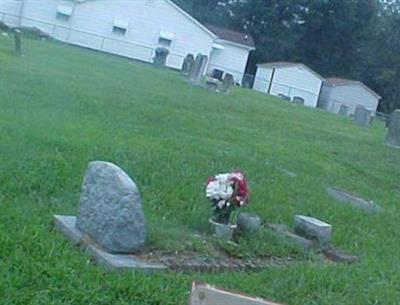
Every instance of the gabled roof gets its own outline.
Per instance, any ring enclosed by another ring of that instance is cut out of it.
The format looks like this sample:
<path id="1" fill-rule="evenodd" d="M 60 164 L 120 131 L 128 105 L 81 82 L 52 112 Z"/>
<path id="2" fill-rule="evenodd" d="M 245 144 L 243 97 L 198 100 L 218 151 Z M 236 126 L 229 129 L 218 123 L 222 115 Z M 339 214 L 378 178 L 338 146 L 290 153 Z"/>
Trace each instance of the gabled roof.
<path id="1" fill-rule="evenodd" d="M 304 64 L 289 62 L 271 62 L 269 63 L 264 63 L 258 64 L 256 65 L 262 67 L 267 68 L 283 68 L 290 67 L 301 66 Z"/>
<path id="2" fill-rule="evenodd" d="M 271 62 L 269 63 L 265 63 L 257 64 L 258 67 L 264 68 L 275 69 L 284 68 L 295 67 L 299 67 L 303 68 L 307 70 L 318 78 L 323 81 L 326 79 L 320 75 L 316 72 L 307 66 L 301 63 L 285 62 Z"/>
<path id="3" fill-rule="evenodd" d="M 217 38 L 217 35 L 215 34 L 202 24 L 193 17 L 188 13 L 172 1 L 170 0 L 166 0 L 164 1 L 173 7 L 194 23 L 199 26 L 199 27 L 210 35 L 214 38 Z M 74 2 L 81 3 L 90 2 L 99 1 L 101 0 L 73 0 Z"/>
<path id="4" fill-rule="evenodd" d="M 165 0 L 165 1 L 176 9 L 201 28 L 208 33 L 214 38 L 216 38 L 216 34 L 211 31 L 205 26 L 183 9 L 172 1 L 170 0 Z"/>
<path id="5" fill-rule="evenodd" d="M 324 84 L 327 86 L 334 87 L 343 86 L 354 85 L 358 85 L 362 87 L 376 97 L 376 98 L 381 99 L 381 96 L 374 91 L 370 88 L 361 82 L 360 81 L 347 79 L 341 78 L 333 77 L 331 78 L 327 78 Z"/>
<path id="6" fill-rule="evenodd" d="M 255 48 L 255 43 L 253 38 L 251 35 L 241 32 L 231 30 L 219 27 L 213 25 L 205 24 L 205 26 L 219 38 L 223 40 L 229 41 L 238 44 L 246 46 L 246 47 Z"/>
<path id="7" fill-rule="evenodd" d="M 255 49 L 255 44 L 253 39 L 250 35 L 243 33 L 234 31 L 210 25 L 204 25 L 197 20 L 179 6 L 170 0 L 165 0 L 165 2 L 172 6 L 183 15 L 209 34 L 212 38 L 224 40 L 250 48 Z M 93 1 L 100 1 L 98 0 L 74 0 L 75 2 L 80 3 L 88 2 Z"/>

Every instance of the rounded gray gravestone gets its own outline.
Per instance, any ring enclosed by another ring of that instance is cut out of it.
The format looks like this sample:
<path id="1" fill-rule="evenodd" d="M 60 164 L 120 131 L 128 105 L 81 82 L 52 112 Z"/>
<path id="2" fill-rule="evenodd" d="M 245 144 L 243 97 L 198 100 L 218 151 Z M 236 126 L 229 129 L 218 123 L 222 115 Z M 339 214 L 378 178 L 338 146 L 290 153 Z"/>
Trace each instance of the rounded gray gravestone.
<path id="1" fill-rule="evenodd" d="M 259 230 L 261 226 L 261 221 L 260 217 L 254 214 L 246 213 L 242 213 L 238 216 L 237 223 L 238 227 L 241 231 L 248 232 L 255 232 Z"/>
<path id="2" fill-rule="evenodd" d="M 136 185 L 124 171 L 112 163 L 97 161 L 89 163 L 85 176 L 80 197 L 80 209 L 77 221 L 77 228 L 85 233 L 108 252 L 116 254 L 134 253 L 139 251 L 143 248 L 147 234 L 145 217 L 142 208 L 140 193 Z"/>

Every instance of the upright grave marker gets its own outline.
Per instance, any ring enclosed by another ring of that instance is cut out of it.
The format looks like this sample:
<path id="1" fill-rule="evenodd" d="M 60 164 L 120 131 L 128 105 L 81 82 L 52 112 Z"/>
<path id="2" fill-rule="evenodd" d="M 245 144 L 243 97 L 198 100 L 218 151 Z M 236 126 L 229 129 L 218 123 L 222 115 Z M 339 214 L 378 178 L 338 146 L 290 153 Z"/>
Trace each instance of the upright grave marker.
<path id="1" fill-rule="evenodd" d="M 235 84 L 233 75 L 229 73 L 226 73 L 223 79 L 222 84 L 219 89 L 221 91 L 225 93 L 229 93 L 231 88 Z"/>
<path id="2" fill-rule="evenodd" d="M 189 79 L 192 84 L 196 85 L 200 85 L 201 83 L 202 78 L 205 72 L 206 64 L 207 66 L 208 57 L 204 55 L 200 54 L 199 53 L 196 57 L 193 67 L 190 72 Z"/>
<path id="3" fill-rule="evenodd" d="M 366 127 L 370 125 L 371 119 L 371 112 L 365 108 L 359 105 L 356 108 L 354 116 L 354 122 L 360 126 Z"/>
<path id="4" fill-rule="evenodd" d="M 387 125 L 388 129 L 388 132 L 387 137 L 385 143 L 389 146 L 400 148 L 400 109 L 397 109 L 391 114 Z"/>
<path id="5" fill-rule="evenodd" d="M 189 76 L 190 74 L 190 72 L 194 64 L 194 58 L 193 54 L 188 54 L 185 58 L 182 67 L 182 72 L 185 76 Z"/>
<path id="6" fill-rule="evenodd" d="M 147 234 L 146 222 L 142 208 L 140 194 L 136 185 L 122 169 L 112 163 L 96 161 L 89 163 L 85 176 L 80 197 L 79 217 L 54 215 L 56 226 L 76 245 L 81 245 L 95 258 L 97 262 L 109 270 L 116 270 L 137 269 L 147 272 L 162 270 L 167 267 L 163 265 L 150 263 L 133 255 L 143 250 Z"/>
<path id="7" fill-rule="evenodd" d="M 77 228 L 88 235 L 97 243 L 110 253 L 134 253 L 141 250 L 145 242 L 147 233 L 146 226 L 146 222 L 142 208 L 141 199 L 137 186 L 129 177 L 129 176 L 118 167 L 112 163 L 96 161 L 90 163 L 86 172 L 82 188 L 80 199 L 80 211 L 77 221 Z"/>

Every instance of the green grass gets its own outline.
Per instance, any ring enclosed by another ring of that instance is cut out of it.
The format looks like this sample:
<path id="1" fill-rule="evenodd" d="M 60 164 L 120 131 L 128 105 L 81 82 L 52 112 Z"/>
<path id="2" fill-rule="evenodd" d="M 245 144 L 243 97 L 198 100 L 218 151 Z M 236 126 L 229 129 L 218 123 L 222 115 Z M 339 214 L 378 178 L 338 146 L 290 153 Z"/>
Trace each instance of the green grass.
<path id="1" fill-rule="evenodd" d="M 399 229 L 400 169 L 400 151 L 384 146 L 385 128 L 377 122 L 369 128 L 358 127 L 348 119 L 313 109 L 298 107 L 249 90 L 235 89 L 231 95 L 226 96 L 189 86 L 177 72 L 156 70 L 151 66 L 58 43 L 23 39 L 24 55 L 21 59 L 13 55 L 11 38 L 0 38 L 0 304 L 186 304 L 191 280 L 202 281 L 293 305 L 359 305 L 398 304 L 400 299 Z M 204 197 L 203 185 L 209 175 L 239 168 L 247 173 L 251 183 L 252 204 L 244 210 L 258 213 L 269 222 L 291 224 L 295 213 L 313 215 L 334 225 L 334 245 L 360 256 L 360 263 L 351 265 L 324 264 L 264 231 L 255 236 L 244 237 L 238 249 L 226 249 L 242 256 L 266 255 L 293 256 L 299 261 L 289 267 L 273 268 L 258 273 L 182 274 L 170 273 L 148 276 L 139 273 L 109 274 L 89 261 L 89 257 L 70 245 L 63 235 L 54 230 L 52 214 L 76 214 L 82 179 L 87 163 L 92 160 L 112 161 L 122 167 L 139 185 L 151 231 L 149 245 L 152 249 L 211 252 L 210 245 L 199 242 L 193 235 L 208 232 L 209 205 Z M 378 202 L 385 209 L 381 214 L 372 215 L 337 204 L 325 192 L 326 186 L 340 186 Z M 276 168 L 283 167 L 299 175 L 295 179 L 286 176 Z"/>

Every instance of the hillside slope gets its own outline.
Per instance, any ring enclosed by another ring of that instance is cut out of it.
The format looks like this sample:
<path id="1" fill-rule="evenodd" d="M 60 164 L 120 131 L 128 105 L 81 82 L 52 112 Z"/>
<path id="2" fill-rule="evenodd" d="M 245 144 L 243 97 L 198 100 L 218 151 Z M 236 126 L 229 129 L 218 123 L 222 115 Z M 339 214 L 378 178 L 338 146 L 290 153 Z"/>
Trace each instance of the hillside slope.
<path id="1" fill-rule="evenodd" d="M 378 122 L 369 128 L 358 127 L 348 119 L 317 110 L 300 107 L 248 90 L 236 89 L 228 96 L 192 87 L 176 72 L 156 69 L 147 65 L 58 43 L 23 39 L 24 55 L 21 59 L 12 54 L 12 39 L 0 36 L 0 275 L 0 303 L 8 304 L 186 304 L 190 282 L 195 279 L 294 305 L 307 304 L 397 304 L 400 299 L 400 267 L 396 254 L 400 252 L 398 225 L 400 192 L 400 151 L 383 146 L 385 128 Z M 257 212 L 270 222 L 292 224 L 294 214 L 305 214 L 320 218 L 334 225 L 334 244 L 361 257 L 361 263 L 349 266 L 307 261 L 307 257 L 271 236 L 252 238 L 240 250 L 243 255 L 265 254 L 299 256 L 299 262 L 286 268 L 272 268 L 261 273 L 189 274 L 168 273 L 149 277 L 137 273 L 119 274 L 106 274 L 67 242 L 65 238 L 53 229 L 52 214 L 76 214 L 81 182 L 87 163 L 92 160 L 109 160 L 121 166 L 138 184 L 142 193 L 145 211 L 151 226 L 150 246 L 168 251 L 194 249 L 207 252 L 206 246 L 197 244 L 192 234 L 207 230 L 210 211 L 203 192 L 204 181 L 211 175 L 238 168 L 247 172 L 251 184 L 252 204 L 246 210 Z M 385 209 L 381 214 L 373 215 L 335 203 L 325 192 L 327 186 L 343 187 L 379 203 Z M 296 178 L 287 177 L 279 168 L 284 168 L 297 174 Z"/>

